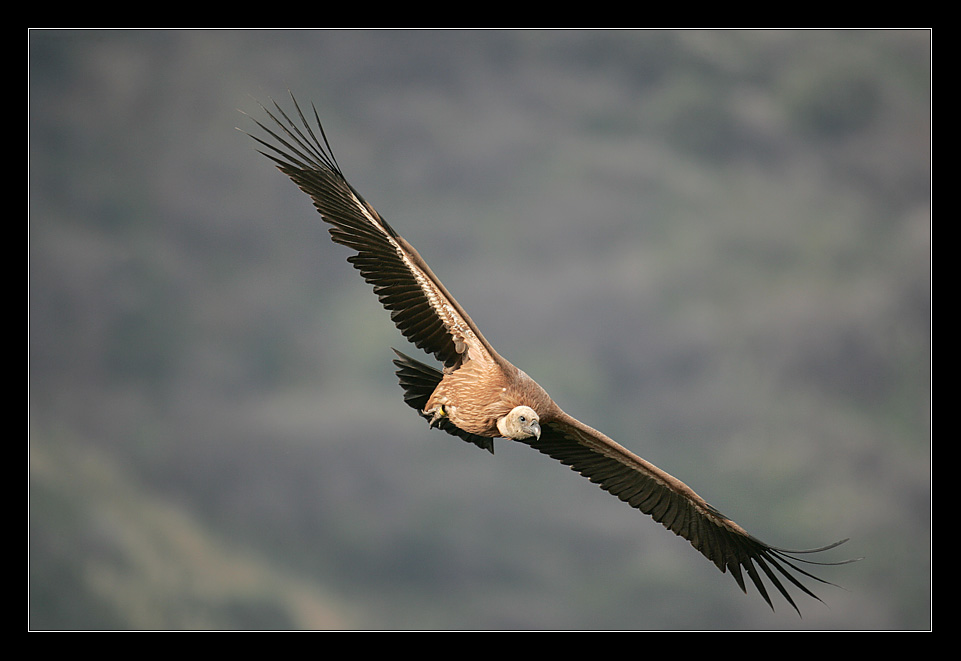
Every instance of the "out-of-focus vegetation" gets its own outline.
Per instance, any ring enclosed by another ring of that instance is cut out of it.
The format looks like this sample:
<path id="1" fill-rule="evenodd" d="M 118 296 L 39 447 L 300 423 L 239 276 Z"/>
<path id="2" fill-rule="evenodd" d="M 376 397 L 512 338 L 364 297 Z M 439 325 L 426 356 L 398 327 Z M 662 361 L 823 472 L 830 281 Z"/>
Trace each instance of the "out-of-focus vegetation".
<path id="1" fill-rule="evenodd" d="M 931 595 L 930 416 L 931 399 L 930 34 L 926 31 L 805 31 L 779 31 L 34 31 L 29 33 L 29 626 L 36 629 L 111 628 L 929 628 Z M 427 426 L 402 401 L 388 347 L 406 345 L 301 193 L 256 152 L 248 132 L 270 96 L 288 106 L 287 89 L 318 108 L 340 163 L 356 188 L 418 249 L 499 350 L 540 382 L 564 408 L 680 478 L 762 539 L 795 549 L 853 537 L 832 559 L 864 555 L 862 563 L 817 572 L 845 589 L 818 587 L 826 606 L 800 595 L 803 619 L 782 603 L 776 613 L 659 526 L 538 453 L 500 441 L 493 457 Z"/>

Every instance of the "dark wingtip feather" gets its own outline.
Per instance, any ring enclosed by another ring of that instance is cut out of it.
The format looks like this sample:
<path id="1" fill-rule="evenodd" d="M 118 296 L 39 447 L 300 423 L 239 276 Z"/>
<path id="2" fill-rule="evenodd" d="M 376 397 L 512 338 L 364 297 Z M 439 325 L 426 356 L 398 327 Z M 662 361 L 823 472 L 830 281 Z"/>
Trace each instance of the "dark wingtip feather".
<path id="1" fill-rule="evenodd" d="M 801 554 L 817 553 L 833 549 L 847 542 L 849 537 L 818 548 L 795 550 L 789 550 L 771 546 L 749 536 L 744 541 L 753 546 L 748 552 L 748 557 L 744 563 L 757 562 L 761 569 L 778 591 L 801 617 L 800 610 L 779 578 L 778 574 L 804 593 L 822 603 L 822 599 L 798 579 L 789 569 L 811 580 L 834 587 L 839 586 L 799 567 L 797 563 L 822 566 L 838 566 L 860 561 L 862 557 L 852 558 L 839 561 L 818 561 L 794 556 Z M 751 578 L 773 611 L 774 606 L 763 589 L 760 578 L 752 573 Z M 740 586 L 744 589 L 742 582 L 738 581 Z"/>

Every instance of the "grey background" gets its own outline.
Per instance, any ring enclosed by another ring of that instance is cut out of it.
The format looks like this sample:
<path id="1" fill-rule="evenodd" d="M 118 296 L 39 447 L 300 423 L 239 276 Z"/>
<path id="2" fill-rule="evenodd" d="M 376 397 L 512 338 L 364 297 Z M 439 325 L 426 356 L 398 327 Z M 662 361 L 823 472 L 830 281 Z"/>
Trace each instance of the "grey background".
<path id="1" fill-rule="evenodd" d="M 696 629 L 928 629 L 931 583 L 930 33 L 926 31 L 30 31 L 28 116 L 29 626 L 33 628 Z M 781 601 L 773 613 L 752 589 L 746 596 L 685 542 L 565 468 L 521 445 L 498 441 L 494 457 L 428 426 L 405 405 L 393 374 L 391 346 L 411 351 L 302 194 L 259 155 L 246 134 L 270 97 L 289 107 L 288 89 L 318 108 L 347 178 L 423 255 L 501 353 L 536 378 L 565 409 L 681 479 L 763 540 L 796 549 L 853 538 L 828 559 L 865 556 L 857 565 L 820 569 L 823 604 L 799 595 L 803 619 Z"/>

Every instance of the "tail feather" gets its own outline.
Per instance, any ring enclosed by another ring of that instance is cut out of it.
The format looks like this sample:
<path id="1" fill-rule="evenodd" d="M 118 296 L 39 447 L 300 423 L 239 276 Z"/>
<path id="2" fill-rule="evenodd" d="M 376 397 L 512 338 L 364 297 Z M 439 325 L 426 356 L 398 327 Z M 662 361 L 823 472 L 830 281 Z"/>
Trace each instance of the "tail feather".
<path id="1" fill-rule="evenodd" d="M 399 357 L 392 362 L 398 367 L 397 375 L 401 386 L 404 390 L 404 401 L 426 419 L 432 417 L 424 413 L 429 398 L 443 377 L 443 373 L 435 368 L 419 362 L 394 349 L 395 354 Z M 469 433 L 460 429 L 446 418 L 441 418 L 434 425 L 445 431 L 492 453 L 494 452 L 493 438 L 485 437 Z"/>

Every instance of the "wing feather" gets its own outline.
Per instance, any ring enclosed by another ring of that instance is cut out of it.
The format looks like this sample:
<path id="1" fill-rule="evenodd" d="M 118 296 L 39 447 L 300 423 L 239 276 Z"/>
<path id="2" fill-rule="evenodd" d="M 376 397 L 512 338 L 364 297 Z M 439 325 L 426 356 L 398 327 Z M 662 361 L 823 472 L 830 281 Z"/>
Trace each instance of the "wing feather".
<path id="1" fill-rule="evenodd" d="M 771 546 L 750 535 L 740 526 L 722 514 L 682 482 L 624 448 L 604 435 L 562 412 L 558 412 L 553 419 L 542 425 L 541 439 L 532 438 L 521 441 L 568 466 L 613 495 L 648 515 L 671 531 L 687 540 L 722 572 L 730 572 L 741 589 L 746 592 L 745 573 L 767 603 L 773 608 L 773 602 L 764 581 L 764 576 L 795 610 L 801 612 L 784 584 L 785 580 L 813 598 L 819 599 L 795 574 L 823 583 L 829 583 L 798 567 L 797 562 L 825 565 L 837 565 L 855 561 L 816 562 L 794 556 L 825 551 L 842 544 L 846 539 L 818 549 L 790 550 Z"/>
<path id="2" fill-rule="evenodd" d="M 468 350 L 487 353 L 493 360 L 499 358 L 468 316 L 409 243 L 401 237 L 347 181 L 334 157 L 315 108 L 313 114 L 320 140 L 294 99 L 299 122 L 293 121 L 275 102 L 276 114 L 263 108 L 277 127 L 273 130 L 256 120 L 252 120 L 273 139 L 273 143 L 251 136 L 267 150 L 262 153 L 269 158 L 309 196 L 325 221 L 331 225 L 329 231 L 333 240 L 356 251 L 348 260 L 374 288 L 376 294 L 403 335 L 417 347 L 433 355 L 448 367 L 456 367 L 462 363 Z"/>

